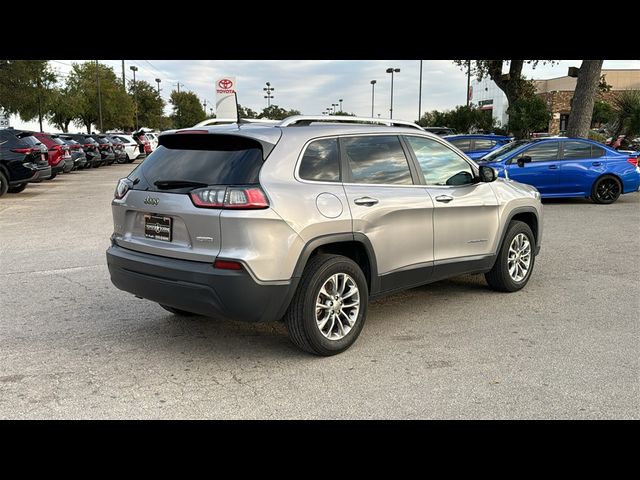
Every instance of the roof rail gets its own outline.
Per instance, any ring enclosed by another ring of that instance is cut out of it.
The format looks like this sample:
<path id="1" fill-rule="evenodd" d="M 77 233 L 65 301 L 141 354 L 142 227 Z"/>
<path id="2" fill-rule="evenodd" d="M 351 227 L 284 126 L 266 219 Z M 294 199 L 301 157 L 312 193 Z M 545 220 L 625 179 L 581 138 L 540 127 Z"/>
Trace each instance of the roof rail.
<path id="1" fill-rule="evenodd" d="M 233 124 L 238 123 L 238 119 L 234 118 L 213 118 L 211 119 L 207 119 L 193 126 L 196 127 L 200 127 L 219 124 Z M 279 122 L 276 120 L 263 119 L 245 118 L 241 118 L 239 123 L 242 124 L 250 123 L 267 124 L 275 124 Z"/>
<path id="2" fill-rule="evenodd" d="M 286 118 L 276 126 L 282 127 L 286 127 L 298 124 L 301 125 L 308 125 L 313 122 L 325 122 L 329 123 L 340 122 L 363 123 L 374 123 L 383 124 L 391 126 L 400 126 L 424 130 L 421 126 L 409 121 L 381 118 L 374 118 L 366 117 L 330 115 L 326 116 L 318 116 L 297 115 Z"/>

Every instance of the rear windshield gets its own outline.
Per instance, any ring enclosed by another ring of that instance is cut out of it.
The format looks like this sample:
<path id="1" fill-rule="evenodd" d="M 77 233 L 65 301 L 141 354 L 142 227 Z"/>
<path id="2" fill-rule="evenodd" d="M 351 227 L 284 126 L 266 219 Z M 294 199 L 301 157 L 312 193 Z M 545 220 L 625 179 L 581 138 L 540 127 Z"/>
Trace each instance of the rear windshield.
<path id="1" fill-rule="evenodd" d="M 195 182 L 210 185 L 249 185 L 258 183 L 260 170 L 263 164 L 263 154 L 261 146 L 256 140 L 236 136 L 201 134 L 177 134 L 164 137 L 160 146 L 131 174 L 130 179 L 141 178 L 135 188 L 152 190 L 156 190 L 155 181 L 180 181 Z"/>
<path id="2" fill-rule="evenodd" d="M 50 139 L 57 144 L 62 145 L 63 145 L 66 143 L 58 137 L 51 136 Z"/>
<path id="3" fill-rule="evenodd" d="M 28 144 L 28 145 L 33 146 L 37 145 L 41 143 L 36 137 L 32 136 L 25 136 L 21 137 L 21 140 Z"/>

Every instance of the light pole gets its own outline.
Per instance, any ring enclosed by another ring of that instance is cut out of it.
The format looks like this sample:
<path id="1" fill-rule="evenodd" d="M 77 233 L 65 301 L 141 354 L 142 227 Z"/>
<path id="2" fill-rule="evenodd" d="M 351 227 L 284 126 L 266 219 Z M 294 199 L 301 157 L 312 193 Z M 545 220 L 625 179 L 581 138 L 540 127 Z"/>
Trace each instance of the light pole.
<path id="1" fill-rule="evenodd" d="M 419 89 L 419 97 L 418 118 L 418 122 L 420 121 L 421 117 L 421 108 L 422 88 L 422 82 L 423 66 L 423 62 L 424 61 L 420 60 L 420 68 Z"/>
<path id="2" fill-rule="evenodd" d="M 266 93 L 267 94 L 263 97 L 266 98 L 268 101 L 268 107 L 270 107 L 270 100 L 275 97 L 274 96 L 270 94 L 275 90 L 273 87 L 272 88 L 270 82 L 266 82 L 266 87 L 263 88 L 263 89 Z"/>
<path id="3" fill-rule="evenodd" d="M 136 130 L 138 130 L 138 115 L 137 94 L 136 79 L 135 74 L 137 70 L 138 72 L 138 67 L 132 65 L 132 66 L 128 67 L 131 69 L 133 73 L 133 80 L 134 96 L 135 114 L 136 126 Z"/>
<path id="4" fill-rule="evenodd" d="M 102 133 L 103 129 L 102 105 L 101 100 L 101 93 L 100 78 L 99 63 L 97 59 L 96 61 L 96 72 L 97 88 L 98 98 L 99 114 L 100 130 Z"/>
<path id="5" fill-rule="evenodd" d="M 386 70 L 386 73 L 391 73 L 391 91 L 390 112 L 390 117 L 392 120 L 393 116 L 393 95 L 394 77 L 394 73 L 399 73 L 401 69 L 397 68 L 393 68 L 391 67 Z"/>
<path id="6" fill-rule="evenodd" d="M 337 111 L 335 107 L 338 107 L 338 104 L 336 103 L 332 103 L 334 114 L 338 112 Z"/>
<path id="7" fill-rule="evenodd" d="M 157 90 L 159 96 L 160 94 L 160 86 L 161 80 L 160 78 L 156 78 L 155 81 L 157 84 Z"/>
<path id="8" fill-rule="evenodd" d="M 470 70 L 471 60 L 467 60 L 467 100 L 466 105 L 468 108 L 470 101 Z"/>
<path id="9" fill-rule="evenodd" d="M 370 81 L 372 88 L 372 95 L 371 114 L 372 119 L 374 116 L 374 103 L 375 89 L 375 85 L 377 82 L 376 80 L 372 80 Z"/>
<path id="10" fill-rule="evenodd" d="M 339 99 L 340 108 L 340 112 L 342 112 L 343 111 L 342 106 L 343 99 Z"/>

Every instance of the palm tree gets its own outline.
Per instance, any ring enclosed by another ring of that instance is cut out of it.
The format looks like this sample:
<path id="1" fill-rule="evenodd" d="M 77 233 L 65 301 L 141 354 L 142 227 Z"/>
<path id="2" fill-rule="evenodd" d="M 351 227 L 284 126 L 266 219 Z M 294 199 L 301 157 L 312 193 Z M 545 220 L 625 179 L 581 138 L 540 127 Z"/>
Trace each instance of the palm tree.
<path id="1" fill-rule="evenodd" d="M 613 139 L 615 140 L 619 135 L 623 134 L 628 137 L 640 134 L 640 90 L 628 90 L 620 93 L 614 97 L 613 102 L 615 110 L 615 114 L 612 126 L 614 134 Z"/>

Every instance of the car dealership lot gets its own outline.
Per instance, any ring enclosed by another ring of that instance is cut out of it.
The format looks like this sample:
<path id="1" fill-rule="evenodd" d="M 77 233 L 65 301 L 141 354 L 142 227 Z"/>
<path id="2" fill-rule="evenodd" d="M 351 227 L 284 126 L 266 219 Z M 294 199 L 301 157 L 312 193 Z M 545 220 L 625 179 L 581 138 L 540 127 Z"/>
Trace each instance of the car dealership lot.
<path id="1" fill-rule="evenodd" d="M 114 166 L 64 175 L 53 182 L 30 184 L 24 192 L 0 198 L 0 418 L 640 418 L 640 345 L 638 341 L 640 260 L 640 193 L 626 195 L 610 206 L 595 205 L 585 200 L 545 201 L 544 240 L 531 280 L 523 291 L 505 295 L 488 290 L 482 277 L 466 276 L 410 290 L 372 303 L 363 333 L 351 349 L 335 357 L 319 358 L 300 352 L 289 341 L 281 324 L 256 325 L 205 318 L 174 317 L 159 306 L 116 289 L 110 282 L 104 255 L 112 229 L 110 202 L 117 179 L 126 175 L 133 165 Z"/>

